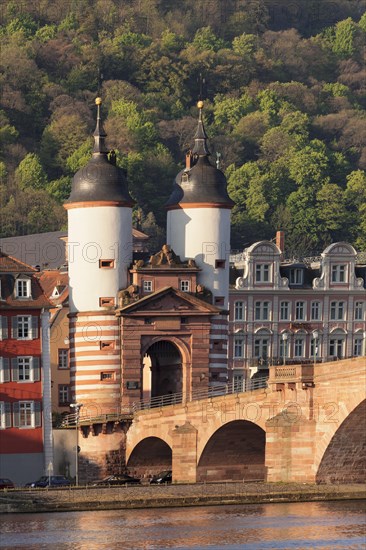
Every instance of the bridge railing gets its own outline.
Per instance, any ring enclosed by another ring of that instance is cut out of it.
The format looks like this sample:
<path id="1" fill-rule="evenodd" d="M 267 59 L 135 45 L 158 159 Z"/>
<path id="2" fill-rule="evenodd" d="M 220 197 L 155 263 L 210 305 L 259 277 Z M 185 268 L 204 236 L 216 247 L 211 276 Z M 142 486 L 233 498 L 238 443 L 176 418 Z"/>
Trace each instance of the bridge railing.
<path id="1" fill-rule="evenodd" d="M 154 397 L 136 402 L 133 403 L 132 408 L 133 412 L 154 408 L 185 403 L 198 400 L 211 398 L 221 396 L 228 394 L 247 392 L 267 387 L 267 382 L 268 378 L 264 378 L 252 379 L 244 381 L 240 383 L 235 383 L 212 386 L 202 389 L 193 390 L 190 395 L 186 395 L 181 392 Z"/>
<path id="2" fill-rule="evenodd" d="M 123 410 L 113 413 L 104 414 L 91 416 L 86 414 L 81 414 L 78 419 L 75 413 L 68 414 L 63 419 L 60 427 L 67 428 L 76 427 L 76 420 L 80 426 L 88 424 L 97 424 L 111 422 L 116 422 L 122 419 L 132 419 L 134 414 L 138 411 L 180 404 L 198 400 L 212 398 L 225 395 L 252 391 L 267 387 L 268 383 L 268 378 L 251 379 L 238 383 L 234 383 L 211 386 L 207 388 L 193 390 L 189 396 L 186 395 L 181 392 L 172 394 L 168 394 L 134 402 L 130 407 L 124 407 Z"/>

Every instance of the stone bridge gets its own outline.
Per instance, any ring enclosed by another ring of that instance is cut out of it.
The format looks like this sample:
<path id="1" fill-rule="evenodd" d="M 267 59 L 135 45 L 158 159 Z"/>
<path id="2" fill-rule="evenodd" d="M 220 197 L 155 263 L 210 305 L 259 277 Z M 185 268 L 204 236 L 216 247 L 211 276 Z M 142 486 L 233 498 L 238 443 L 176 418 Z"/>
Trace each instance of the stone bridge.
<path id="1" fill-rule="evenodd" d="M 346 482 L 363 481 L 366 477 L 366 357 L 352 359 L 317 364 L 271 367 L 268 387 L 244 393 L 237 393 L 169 406 L 138 411 L 126 435 L 126 460 L 129 470 L 141 475 L 172 468 L 174 482 L 187 482 L 229 480 L 266 480 L 272 482 Z"/>

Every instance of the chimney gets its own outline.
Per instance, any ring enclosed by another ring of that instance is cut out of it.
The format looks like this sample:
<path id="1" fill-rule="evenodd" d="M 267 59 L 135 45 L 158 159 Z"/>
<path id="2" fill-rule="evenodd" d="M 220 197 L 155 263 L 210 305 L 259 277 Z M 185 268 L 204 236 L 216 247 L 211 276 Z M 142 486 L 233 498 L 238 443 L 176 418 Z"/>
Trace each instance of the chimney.
<path id="1" fill-rule="evenodd" d="M 281 253 L 281 257 L 283 260 L 285 241 L 285 235 L 284 231 L 277 231 L 276 234 L 276 245 L 279 249 Z"/>

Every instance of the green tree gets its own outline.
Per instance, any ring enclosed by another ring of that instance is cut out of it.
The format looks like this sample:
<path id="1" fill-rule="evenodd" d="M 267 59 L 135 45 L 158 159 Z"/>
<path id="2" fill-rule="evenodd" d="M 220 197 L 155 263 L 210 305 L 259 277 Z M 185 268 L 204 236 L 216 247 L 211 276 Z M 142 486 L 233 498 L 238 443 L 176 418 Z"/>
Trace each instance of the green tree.
<path id="1" fill-rule="evenodd" d="M 37 154 L 29 153 L 20 163 L 18 167 L 15 172 L 15 177 L 17 182 L 21 189 L 44 189 L 47 183 L 47 177 L 39 158 Z"/>

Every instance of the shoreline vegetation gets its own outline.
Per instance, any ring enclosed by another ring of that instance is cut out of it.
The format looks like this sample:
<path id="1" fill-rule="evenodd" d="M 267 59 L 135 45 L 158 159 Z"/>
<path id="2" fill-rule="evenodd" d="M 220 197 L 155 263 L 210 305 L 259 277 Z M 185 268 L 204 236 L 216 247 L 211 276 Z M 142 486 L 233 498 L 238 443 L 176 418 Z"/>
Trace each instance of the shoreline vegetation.
<path id="1" fill-rule="evenodd" d="M 307 483 L 226 482 L 205 484 L 200 483 L 189 485 L 182 484 L 176 485 L 127 487 L 76 487 L 57 489 L 27 489 L 3 490 L 0 494 L 0 513 L 28 513 L 126 509 L 201 506 L 277 503 L 346 500 L 366 500 L 366 484 L 329 484 L 319 485 Z"/>

